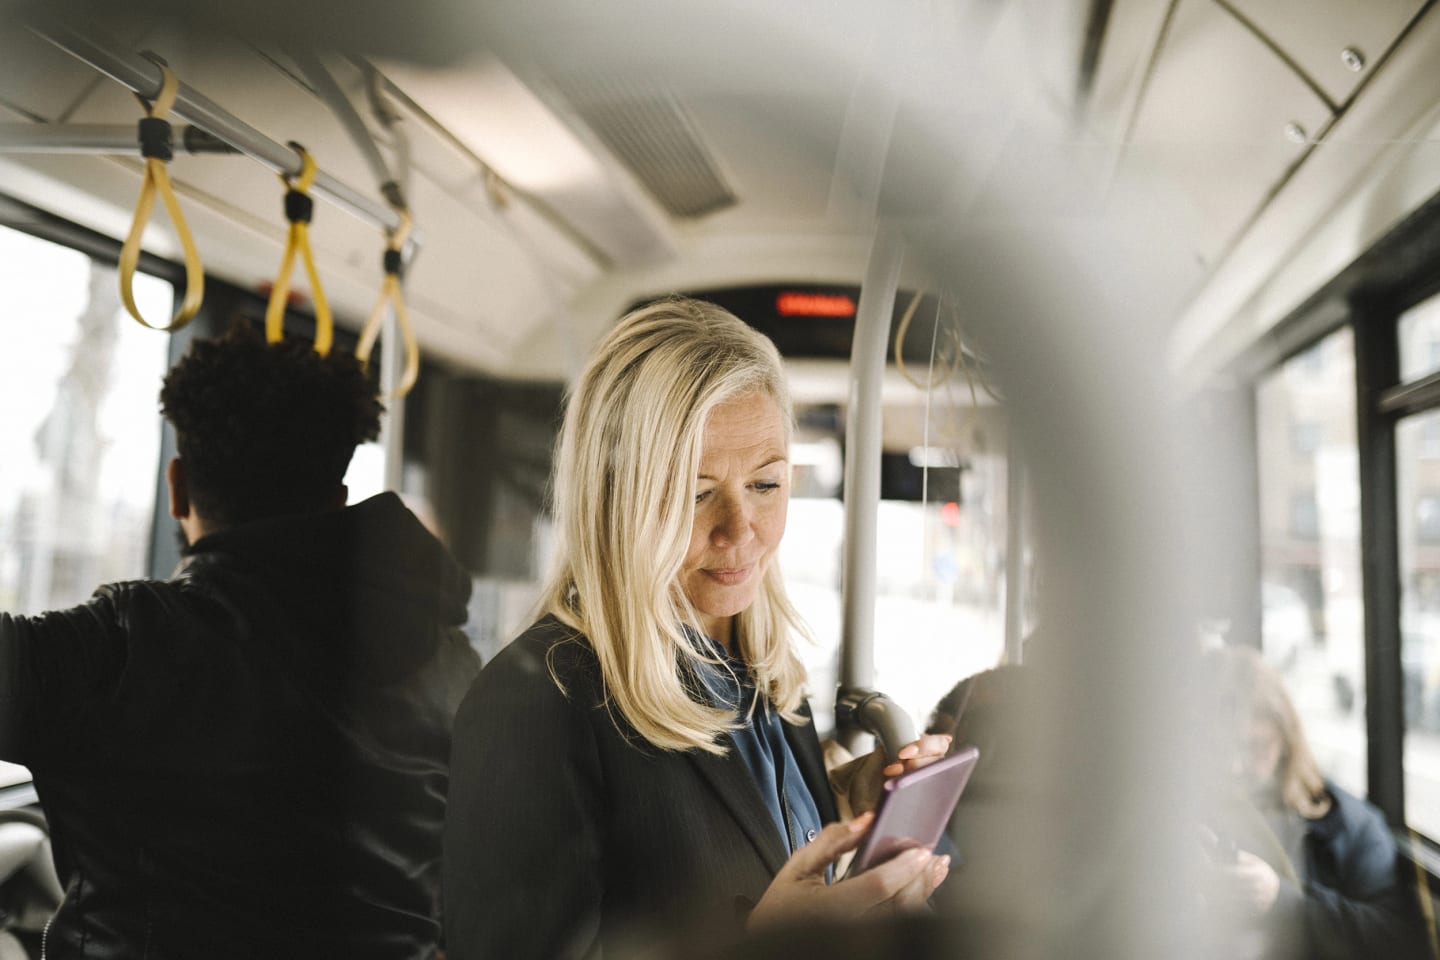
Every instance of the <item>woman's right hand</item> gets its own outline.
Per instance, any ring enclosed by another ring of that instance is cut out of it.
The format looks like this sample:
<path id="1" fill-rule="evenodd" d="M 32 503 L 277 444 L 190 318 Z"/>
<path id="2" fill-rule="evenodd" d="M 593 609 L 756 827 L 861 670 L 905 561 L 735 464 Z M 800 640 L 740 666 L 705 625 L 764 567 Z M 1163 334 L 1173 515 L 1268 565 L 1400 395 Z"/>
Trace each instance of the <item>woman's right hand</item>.
<path id="1" fill-rule="evenodd" d="M 873 912 L 905 912 L 923 909 L 930 895 L 947 876 L 950 858 L 921 849 L 909 850 L 857 876 L 827 885 L 825 871 L 839 856 L 857 847 L 873 820 L 873 814 L 865 814 L 846 822 L 827 825 L 811 842 L 794 853 L 778 873 L 750 915 L 746 928 L 752 932 L 770 927 L 812 921 L 832 921 L 850 919 Z"/>
<path id="2" fill-rule="evenodd" d="M 1233 863 L 1212 865 L 1216 878 L 1217 900 L 1226 908 L 1245 918 L 1264 917 L 1273 907 L 1278 897 L 1281 881 L 1275 870 L 1264 860 L 1247 850 L 1237 850 Z"/>

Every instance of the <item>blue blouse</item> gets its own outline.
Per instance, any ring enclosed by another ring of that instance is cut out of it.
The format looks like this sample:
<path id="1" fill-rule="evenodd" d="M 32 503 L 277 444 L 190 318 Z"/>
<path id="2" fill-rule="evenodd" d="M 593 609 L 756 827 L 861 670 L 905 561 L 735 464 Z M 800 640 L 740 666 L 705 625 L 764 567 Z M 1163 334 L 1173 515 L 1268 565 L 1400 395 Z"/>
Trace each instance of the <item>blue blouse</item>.
<path id="1" fill-rule="evenodd" d="M 699 663 L 700 677 L 715 707 L 733 709 L 746 724 L 729 732 L 736 750 L 744 761 L 775 824 L 791 853 L 814 838 L 823 825 L 818 808 L 805 783 L 784 733 L 782 719 L 774 710 L 768 698 L 759 697 L 745 662 L 732 656 L 719 644 L 706 637 L 699 649 L 721 663 Z"/>

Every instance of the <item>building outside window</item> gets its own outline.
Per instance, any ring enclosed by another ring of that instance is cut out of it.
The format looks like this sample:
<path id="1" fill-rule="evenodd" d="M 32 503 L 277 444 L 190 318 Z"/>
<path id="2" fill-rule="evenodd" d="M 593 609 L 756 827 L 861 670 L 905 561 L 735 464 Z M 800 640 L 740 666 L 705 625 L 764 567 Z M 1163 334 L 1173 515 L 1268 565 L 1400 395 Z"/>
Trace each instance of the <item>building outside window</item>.
<path id="1" fill-rule="evenodd" d="M 100 583 L 146 576 L 160 463 L 161 422 L 157 399 L 168 356 L 168 335 L 141 327 L 121 308 L 116 271 L 78 251 L 0 226 L 0 260 L 8 265 L 6 342 L 0 356 L 0 446 L 7 454 L 0 476 L 0 586 L 0 610 L 15 614 L 34 614 L 84 603 Z M 173 307 L 173 286 L 139 273 L 133 286 L 137 302 L 146 316 L 169 316 Z M 0 769 L 0 784 L 24 778 L 23 771 Z"/>

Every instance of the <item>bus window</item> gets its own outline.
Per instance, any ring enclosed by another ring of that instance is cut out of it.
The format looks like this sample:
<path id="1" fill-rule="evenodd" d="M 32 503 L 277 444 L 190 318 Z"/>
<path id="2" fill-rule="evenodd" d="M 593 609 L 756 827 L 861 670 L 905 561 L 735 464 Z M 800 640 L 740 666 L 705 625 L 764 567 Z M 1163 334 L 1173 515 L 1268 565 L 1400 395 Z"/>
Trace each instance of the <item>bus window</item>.
<path id="1" fill-rule="evenodd" d="M 121 308 L 116 271 L 78 251 L 0 226 L 0 259 L 8 265 L 6 347 L 0 351 L 0 404 L 8 413 L 0 422 L 0 449 L 7 451 L 0 475 L 0 535 L 9 546 L 0 562 L 0 610 L 28 615 L 85 602 L 97 584 L 145 576 L 160 464 L 161 423 L 155 399 L 166 367 L 169 337 L 137 325 Z M 134 287 L 138 305 L 147 316 L 170 315 L 174 288 L 158 278 L 137 274 Z"/>
<path id="2" fill-rule="evenodd" d="M 961 679 L 995 666 L 1004 653 L 1008 496 L 1006 455 L 993 447 L 1004 434 L 1004 419 L 988 406 L 982 416 L 943 396 L 930 411 L 897 404 L 886 409 L 886 424 L 892 446 L 915 440 L 916 446 L 882 454 L 882 462 L 899 461 L 901 466 L 882 469 L 881 500 L 877 508 L 876 644 L 874 654 L 874 685 L 901 706 L 917 726 L 923 726 L 938 701 Z M 821 730 L 831 724 L 841 636 L 841 561 L 844 514 L 839 492 L 843 461 L 838 440 L 807 437 L 803 422 L 792 451 L 796 474 L 786 533 L 778 552 L 789 595 L 818 643 L 800 645 L 813 692 L 811 704 Z M 927 415 L 934 435 L 930 446 L 921 445 Z"/>
<path id="3" fill-rule="evenodd" d="M 1424 301 L 1402 314 L 1399 321 L 1399 341 L 1400 375 L 1402 382 L 1414 381 L 1440 370 L 1440 295 Z"/>
<path id="4" fill-rule="evenodd" d="M 1406 727 L 1403 764 L 1406 819 L 1412 827 L 1432 837 L 1440 837 L 1440 410 L 1405 418 L 1397 427 L 1396 452 L 1401 590 L 1401 649 L 1405 723 Z"/>
<path id="5" fill-rule="evenodd" d="M 349 503 L 358 503 L 385 490 L 385 454 L 383 446 L 378 442 L 371 441 L 357 446 L 344 478 Z"/>
<path id="6" fill-rule="evenodd" d="M 1324 339 L 1263 378 L 1257 388 L 1262 585 L 1262 651 L 1283 674 L 1323 771 L 1343 787 L 1362 796 L 1367 792 L 1363 610 L 1359 544 L 1359 486 L 1352 333 L 1344 329 Z"/>

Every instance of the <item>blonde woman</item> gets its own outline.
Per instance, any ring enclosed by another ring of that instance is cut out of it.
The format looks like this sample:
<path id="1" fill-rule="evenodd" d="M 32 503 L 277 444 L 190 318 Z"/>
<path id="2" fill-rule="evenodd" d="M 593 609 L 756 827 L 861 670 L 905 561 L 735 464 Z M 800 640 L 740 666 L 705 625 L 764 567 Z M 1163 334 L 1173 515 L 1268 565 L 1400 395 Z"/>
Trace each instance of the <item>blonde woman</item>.
<path id="1" fill-rule="evenodd" d="M 1405 875 L 1390 829 L 1377 809 L 1323 778 L 1307 742 L 1298 715 L 1279 677 L 1254 649 L 1229 646 L 1212 654 L 1221 693 L 1222 723 L 1231 736 L 1231 773 L 1240 792 L 1248 796 L 1265 825 L 1244 827 L 1244 817 L 1226 818 L 1234 833 L 1222 826 L 1213 860 L 1218 897 L 1265 936 L 1263 954 L 1268 957 L 1405 958 L 1425 956 L 1415 901 L 1403 880 Z"/>
<path id="2" fill-rule="evenodd" d="M 445 853 L 447 939 L 451 960 L 612 955 L 669 929 L 723 936 L 791 919 L 848 917 L 920 906 L 944 877 L 949 858 L 915 850 L 854 878 L 832 883 L 832 861 L 857 846 L 869 817 L 839 824 L 804 692 L 805 674 L 791 643 L 800 626 L 773 558 L 784 530 L 789 491 L 790 406 L 779 355 L 767 339 L 713 304 L 675 298 L 633 311 L 604 338 L 569 398 L 552 485 L 559 558 L 544 595 L 541 619 L 498 655 L 473 687 L 457 718 Z M 885 776 L 943 757 L 949 738 L 926 737 L 907 747 Z M 873 760 L 850 793 L 860 810 L 873 806 L 883 771 Z"/>

